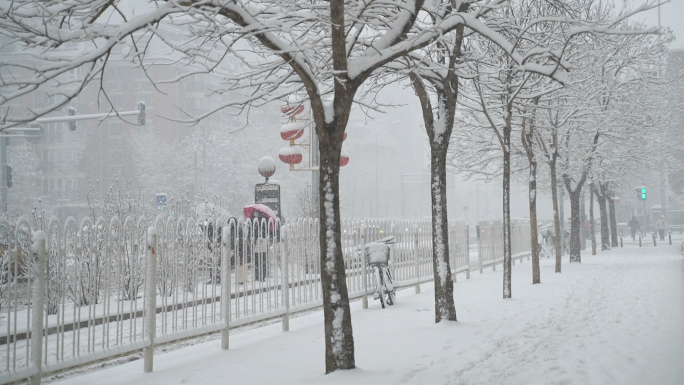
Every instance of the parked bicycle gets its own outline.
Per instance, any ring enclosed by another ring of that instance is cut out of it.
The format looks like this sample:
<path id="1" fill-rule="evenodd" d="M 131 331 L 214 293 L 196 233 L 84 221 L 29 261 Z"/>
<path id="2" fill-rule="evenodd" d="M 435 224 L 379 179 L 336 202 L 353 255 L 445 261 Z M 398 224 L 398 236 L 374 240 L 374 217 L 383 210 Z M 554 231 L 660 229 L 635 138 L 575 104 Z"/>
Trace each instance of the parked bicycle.
<path id="1" fill-rule="evenodd" d="M 538 248 L 539 258 L 549 258 L 551 255 L 551 250 L 554 240 L 554 236 L 550 228 L 540 226 L 538 230 Z"/>
<path id="2" fill-rule="evenodd" d="M 390 256 L 390 244 L 395 243 L 393 235 L 379 240 L 365 244 L 365 253 L 367 265 L 371 268 L 376 290 L 373 294 L 374 300 L 380 300 L 382 308 L 385 308 L 385 303 L 392 306 L 396 301 L 396 295 L 389 266 Z"/>

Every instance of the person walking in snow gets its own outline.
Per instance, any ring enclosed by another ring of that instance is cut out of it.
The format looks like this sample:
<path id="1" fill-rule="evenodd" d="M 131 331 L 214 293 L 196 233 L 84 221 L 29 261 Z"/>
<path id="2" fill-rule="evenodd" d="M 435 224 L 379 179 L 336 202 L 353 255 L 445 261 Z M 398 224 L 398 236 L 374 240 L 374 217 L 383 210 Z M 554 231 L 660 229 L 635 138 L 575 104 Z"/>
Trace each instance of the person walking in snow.
<path id="1" fill-rule="evenodd" d="M 633 216 L 629 222 L 628 225 L 630 227 L 631 231 L 631 236 L 634 241 L 635 237 L 638 230 L 639 232 L 640 226 L 638 219 L 633 214 Z"/>
<path id="2" fill-rule="evenodd" d="M 658 219 L 656 223 L 656 227 L 659 235 L 660 240 L 663 241 L 665 240 L 665 231 L 667 227 L 667 222 L 663 214 Z"/>

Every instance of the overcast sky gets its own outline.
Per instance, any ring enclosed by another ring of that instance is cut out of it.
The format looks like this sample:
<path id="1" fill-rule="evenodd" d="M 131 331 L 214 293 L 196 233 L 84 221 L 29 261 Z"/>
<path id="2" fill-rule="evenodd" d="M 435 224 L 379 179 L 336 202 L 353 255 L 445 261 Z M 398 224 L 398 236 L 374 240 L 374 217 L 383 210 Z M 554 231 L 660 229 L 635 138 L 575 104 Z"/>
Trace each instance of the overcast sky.
<path id="1" fill-rule="evenodd" d="M 661 26 L 669 28 L 674 31 L 676 38 L 672 45 L 672 49 L 684 49 L 684 0 L 661 0 L 662 3 L 660 13 Z M 635 16 L 635 20 L 645 20 L 649 25 L 658 26 L 658 11 L 654 9 Z M 643 4 L 647 0 L 630 0 L 633 6 L 637 6 Z"/>

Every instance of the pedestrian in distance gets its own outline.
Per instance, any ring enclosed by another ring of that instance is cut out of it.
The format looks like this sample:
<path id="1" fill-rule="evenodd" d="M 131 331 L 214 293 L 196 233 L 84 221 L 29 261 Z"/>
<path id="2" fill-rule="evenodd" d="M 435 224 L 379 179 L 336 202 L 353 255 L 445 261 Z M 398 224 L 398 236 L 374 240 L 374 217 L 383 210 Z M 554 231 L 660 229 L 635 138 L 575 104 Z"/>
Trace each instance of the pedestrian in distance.
<path id="1" fill-rule="evenodd" d="M 640 228 L 640 223 L 634 214 L 628 224 L 631 230 L 631 236 L 634 241 L 637 232 Z"/>
<path id="2" fill-rule="evenodd" d="M 667 227 L 667 222 L 663 214 L 658 219 L 656 223 L 656 228 L 658 232 L 660 240 L 663 241 L 665 240 L 665 231 Z"/>

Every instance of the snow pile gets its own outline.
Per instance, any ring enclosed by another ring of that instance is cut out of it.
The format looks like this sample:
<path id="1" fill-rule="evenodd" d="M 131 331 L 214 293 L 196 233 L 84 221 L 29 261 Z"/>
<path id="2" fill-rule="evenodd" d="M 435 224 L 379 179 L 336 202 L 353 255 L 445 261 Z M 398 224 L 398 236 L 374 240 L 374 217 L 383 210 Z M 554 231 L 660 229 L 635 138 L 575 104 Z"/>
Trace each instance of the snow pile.
<path id="1" fill-rule="evenodd" d="M 158 230 L 154 227 L 148 227 L 146 242 L 147 240 L 147 246 L 153 248 L 151 247 L 156 247 L 156 245 L 158 237 Z"/>
<path id="2" fill-rule="evenodd" d="M 99 385 L 133 383 L 156 385 L 180 383 L 209 385 L 231 383 L 270 384 L 318 384 L 331 385 L 354 384 L 469 384 L 622 384 L 681 385 L 684 373 L 681 360 L 684 355 L 684 283 L 683 264 L 679 240 L 673 246 L 614 249 L 595 256 L 583 253 L 581 264 L 568 264 L 564 257 L 563 274 L 554 274 L 553 258 L 541 260 L 542 284 L 532 285 L 530 262 L 513 266 L 513 299 L 501 300 L 502 271 L 473 274 L 471 280 L 459 279 L 454 290 L 459 322 L 434 323 L 434 298 L 431 284 L 424 284 L 422 293 L 416 295 L 412 289 L 397 292 L 400 301 L 394 306 L 383 310 L 378 303 L 362 310 L 360 301 L 351 303 L 357 369 L 325 375 L 323 317 L 321 311 L 291 319 L 289 332 L 282 332 L 279 323 L 255 329 L 231 331 L 231 350 L 222 351 L 218 339 L 155 356 L 155 373 L 144 373 L 141 360 L 66 380 L 68 384 Z"/>

